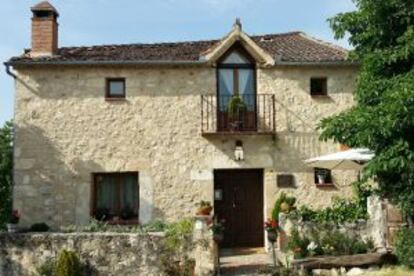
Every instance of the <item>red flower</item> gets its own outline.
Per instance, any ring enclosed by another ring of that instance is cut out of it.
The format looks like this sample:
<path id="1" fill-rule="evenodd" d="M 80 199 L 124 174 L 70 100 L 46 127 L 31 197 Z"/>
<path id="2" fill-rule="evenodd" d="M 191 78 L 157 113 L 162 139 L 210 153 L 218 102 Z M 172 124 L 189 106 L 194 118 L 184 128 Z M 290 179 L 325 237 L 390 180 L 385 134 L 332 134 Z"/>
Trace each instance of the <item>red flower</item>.
<path id="1" fill-rule="evenodd" d="M 278 221 L 270 218 L 264 223 L 264 228 L 268 231 L 277 231 L 279 226 L 278 225 Z"/>

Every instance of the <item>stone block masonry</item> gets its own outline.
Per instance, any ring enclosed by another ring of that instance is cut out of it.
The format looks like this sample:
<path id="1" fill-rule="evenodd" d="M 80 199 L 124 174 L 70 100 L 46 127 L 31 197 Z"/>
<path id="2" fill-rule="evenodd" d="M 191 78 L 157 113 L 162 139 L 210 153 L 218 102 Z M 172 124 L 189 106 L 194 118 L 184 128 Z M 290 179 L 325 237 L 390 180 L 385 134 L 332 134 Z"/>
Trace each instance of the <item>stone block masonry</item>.
<path id="1" fill-rule="evenodd" d="M 16 82 L 15 149 L 15 169 L 14 208 L 22 212 L 21 226 L 28 226 L 37 222 L 46 222 L 54 229 L 71 224 L 84 225 L 89 222 L 91 201 L 92 173 L 107 172 L 135 171 L 139 172 L 139 219 L 142 224 L 158 218 L 170 221 L 193 215 L 195 203 L 201 200 L 213 201 L 214 180 L 212 176 L 215 169 L 264 169 L 265 212 L 268 217 L 278 195 L 284 191 L 297 197 L 299 205 L 306 204 L 316 208 L 330 205 L 332 196 L 349 196 L 351 192 L 351 182 L 356 180 L 356 172 L 333 172 L 334 187 L 330 189 L 319 189 L 314 182 L 313 170 L 304 164 L 303 160 L 320 154 L 337 151 L 337 144 L 320 142 L 315 128 L 320 119 L 351 107 L 355 76 L 355 69 L 342 67 L 316 68 L 284 68 L 258 69 L 258 93 L 274 94 L 276 98 L 276 141 L 259 135 L 232 137 L 201 137 L 200 95 L 216 93 L 215 68 L 186 67 L 168 68 L 159 67 L 143 68 L 111 68 L 63 67 L 58 69 L 48 68 L 16 68 L 20 79 Z M 126 81 L 126 100 L 111 102 L 105 101 L 105 77 L 123 77 Z M 315 99 L 309 95 L 309 81 L 311 76 L 328 76 L 329 98 Z M 293 174 L 295 187 L 281 188 L 277 186 L 276 180 L 279 173 Z M 245 162 L 233 161 L 235 139 L 243 140 Z"/>
<path id="2" fill-rule="evenodd" d="M 56 257 L 62 249 L 72 250 L 78 254 L 82 262 L 88 262 L 94 275 L 161 275 L 159 260 L 160 254 L 160 240 L 162 237 L 151 235 L 142 234 L 100 233 L 75 233 L 65 234 L 61 233 L 39 234 L 10 234 L 4 233 L 0 235 L 0 275 L 5 276 L 14 276 L 12 275 L 28 276 L 35 272 L 37 267 L 47 260 Z"/>
<path id="3" fill-rule="evenodd" d="M 63 249 L 73 251 L 79 256 L 82 263 L 86 265 L 90 275 L 110 276 L 145 275 L 166 275 L 164 261 L 174 262 L 175 258 L 171 254 L 181 254 L 176 251 L 166 250 L 165 243 L 167 239 L 163 233 L 124 233 L 95 232 L 91 233 L 24 233 L 18 234 L 0 233 L 0 276 L 35 276 L 36 269 L 47 260 L 56 260 L 57 256 Z M 197 217 L 191 241 L 193 245 L 181 253 L 194 260 L 195 264 L 194 270 L 196 275 L 200 276 L 207 275 L 214 275 L 217 265 L 217 247 L 213 241 L 211 232 L 208 228 L 208 224 L 211 218 L 207 217 Z"/>

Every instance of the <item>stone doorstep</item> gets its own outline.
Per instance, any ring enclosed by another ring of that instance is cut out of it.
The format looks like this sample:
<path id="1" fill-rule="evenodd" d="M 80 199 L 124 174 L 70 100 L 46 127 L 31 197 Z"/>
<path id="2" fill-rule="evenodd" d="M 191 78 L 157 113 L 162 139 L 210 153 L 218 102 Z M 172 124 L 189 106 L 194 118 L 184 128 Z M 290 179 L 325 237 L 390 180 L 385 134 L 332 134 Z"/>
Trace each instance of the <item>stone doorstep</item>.
<path id="1" fill-rule="evenodd" d="M 220 271 L 222 275 L 257 275 L 259 270 L 271 264 L 271 256 L 265 252 L 264 248 L 239 248 L 235 249 L 220 249 Z"/>

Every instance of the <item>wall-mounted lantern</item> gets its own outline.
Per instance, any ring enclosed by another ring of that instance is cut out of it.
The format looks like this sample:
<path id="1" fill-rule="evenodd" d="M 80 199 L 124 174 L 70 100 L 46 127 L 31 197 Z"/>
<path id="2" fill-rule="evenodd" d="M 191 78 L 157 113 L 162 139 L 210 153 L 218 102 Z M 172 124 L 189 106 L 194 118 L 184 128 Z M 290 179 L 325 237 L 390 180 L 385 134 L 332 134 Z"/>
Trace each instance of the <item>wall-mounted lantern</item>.
<path id="1" fill-rule="evenodd" d="M 235 160 L 238 161 L 243 161 L 244 159 L 244 154 L 243 145 L 242 141 L 238 140 L 237 140 L 235 144 L 235 148 L 234 152 Z"/>

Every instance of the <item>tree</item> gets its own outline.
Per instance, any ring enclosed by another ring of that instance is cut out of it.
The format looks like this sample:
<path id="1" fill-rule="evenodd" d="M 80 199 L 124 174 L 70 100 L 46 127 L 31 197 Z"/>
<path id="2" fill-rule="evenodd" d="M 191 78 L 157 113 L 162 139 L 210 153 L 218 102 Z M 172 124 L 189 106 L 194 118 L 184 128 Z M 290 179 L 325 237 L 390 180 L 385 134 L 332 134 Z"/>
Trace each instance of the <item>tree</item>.
<path id="1" fill-rule="evenodd" d="M 357 61 L 361 64 L 355 96 L 356 106 L 337 115 L 322 120 L 319 127 L 322 131 L 321 139 L 325 140 L 332 139 L 337 142 L 353 147 L 365 147 L 374 151 L 376 155 L 364 170 L 365 177 L 375 179 L 378 183 L 378 193 L 400 206 L 411 223 L 414 212 L 414 0 L 353 0 L 357 7 L 355 11 L 339 14 L 329 20 L 336 38 L 342 38 L 349 34 L 349 42 L 355 48 L 350 54 L 350 58 Z"/>
<path id="2" fill-rule="evenodd" d="M 12 202 L 11 196 L 12 190 L 12 177 L 13 151 L 12 147 L 13 137 L 13 126 L 11 122 L 6 122 L 2 128 L 0 128 L 0 229 L 4 228 L 7 221 L 11 213 L 12 206 L 11 202 Z"/>

